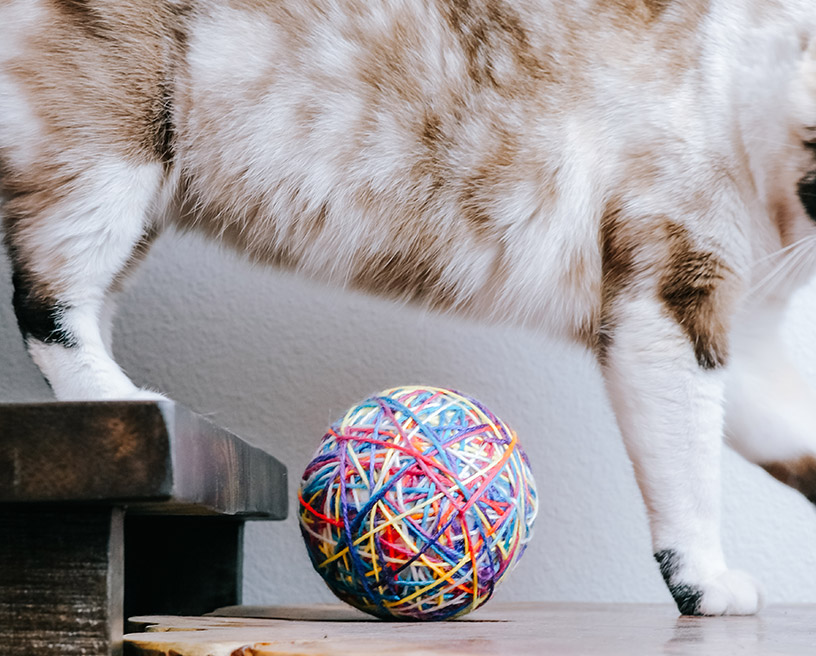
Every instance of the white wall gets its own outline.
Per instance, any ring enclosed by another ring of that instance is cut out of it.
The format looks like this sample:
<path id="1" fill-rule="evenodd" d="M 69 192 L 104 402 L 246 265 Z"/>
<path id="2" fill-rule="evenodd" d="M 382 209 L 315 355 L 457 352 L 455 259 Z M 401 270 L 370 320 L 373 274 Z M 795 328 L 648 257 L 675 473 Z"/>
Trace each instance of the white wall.
<path id="1" fill-rule="evenodd" d="M 541 503 L 534 541 L 520 565 L 496 595 L 504 600 L 669 601 L 652 557 L 645 514 L 594 363 L 582 351 L 518 330 L 472 324 L 318 286 L 273 272 L 256 269 L 194 238 L 169 236 L 159 241 L 122 302 L 115 345 L 121 363 L 138 383 L 152 385 L 273 453 L 290 468 L 292 500 L 300 475 L 328 424 L 355 402 L 386 387 L 417 382 L 457 388 L 476 396 L 516 429 L 532 461 Z M 765 584 L 770 602 L 816 602 L 816 514 L 809 503 L 729 453 L 724 463 L 725 549 L 733 566 L 748 569 Z M 291 518 L 285 522 L 251 523 L 246 536 L 245 602 L 252 604 L 303 603 L 333 600 L 307 562 L 290 500 Z M 0 255 L 0 401 L 22 401 L 51 397 L 25 353 L 12 314 L 9 262 Z M 811 378 L 816 380 L 816 352 L 811 328 L 816 322 L 816 286 L 805 293 L 791 324 L 791 337 Z"/>

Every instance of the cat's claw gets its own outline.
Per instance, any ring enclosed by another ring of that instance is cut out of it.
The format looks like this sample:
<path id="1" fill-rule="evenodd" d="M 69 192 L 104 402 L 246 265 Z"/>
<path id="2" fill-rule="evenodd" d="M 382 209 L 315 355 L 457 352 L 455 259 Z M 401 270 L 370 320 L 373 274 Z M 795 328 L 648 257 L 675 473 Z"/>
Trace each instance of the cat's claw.
<path id="1" fill-rule="evenodd" d="M 751 615 L 757 613 L 764 605 L 763 593 L 759 585 L 750 575 L 738 570 L 726 570 L 713 580 L 701 585 L 699 591 L 701 595 L 694 614 L 710 616 L 727 615 Z"/>

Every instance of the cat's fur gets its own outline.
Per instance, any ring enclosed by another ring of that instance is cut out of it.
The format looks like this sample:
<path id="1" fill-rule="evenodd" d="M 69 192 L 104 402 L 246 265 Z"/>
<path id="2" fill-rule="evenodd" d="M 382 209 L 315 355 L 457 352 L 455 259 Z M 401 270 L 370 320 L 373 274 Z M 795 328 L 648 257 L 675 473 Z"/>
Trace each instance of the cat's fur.
<path id="1" fill-rule="evenodd" d="M 726 568 L 719 537 L 719 454 L 724 431 L 736 449 L 806 495 L 816 499 L 816 398 L 781 351 L 778 327 L 788 296 L 815 268 L 816 165 L 816 4 L 807 0 L 0 0 L 0 158 L 6 241 L 14 267 L 15 309 L 30 352 L 60 399 L 155 398 L 132 384 L 110 357 L 111 292 L 165 224 L 203 231 L 263 262 L 292 268 L 326 280 L 485 319 L 509 320 L 580 341 L 597 353 L 650 516 L 655 558 L 682 613 L 755 613 L 762 601 L 751 577 Z"/>

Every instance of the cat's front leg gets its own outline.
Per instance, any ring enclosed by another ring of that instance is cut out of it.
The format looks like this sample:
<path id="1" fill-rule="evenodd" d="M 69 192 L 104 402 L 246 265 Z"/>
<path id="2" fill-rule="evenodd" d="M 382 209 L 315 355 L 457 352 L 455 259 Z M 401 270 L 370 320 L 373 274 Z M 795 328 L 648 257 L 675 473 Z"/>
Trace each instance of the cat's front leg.
<path id="1" fill-rule="evenodd" d="M 720 460 L 723 426 L 724 372 L 722 367 L 725 357 L 724 335 L 710 333 L 717 327 L 698 325 L 700 333 L 691 338 L 688 322 L 684 325 L 675 318 L 665 296 L 659 291 L 617 299 L 601 353 L 601 362 L 614 410 L 648 511 L 656 561 L 680 612 L 689 615 L 754 614 L 763 605 L 758 585 L 746 574 L 727 568 L 720 541 Z"/>

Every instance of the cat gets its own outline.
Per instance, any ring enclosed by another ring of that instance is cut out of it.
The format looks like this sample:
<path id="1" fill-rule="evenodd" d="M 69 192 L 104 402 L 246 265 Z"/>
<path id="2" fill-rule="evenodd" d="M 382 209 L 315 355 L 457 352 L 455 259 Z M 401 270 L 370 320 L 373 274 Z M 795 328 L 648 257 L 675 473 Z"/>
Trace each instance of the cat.
<path id="1" fill-rule="evenodd" d="M 748 574 L 727 568 L 720 541 L 719 459 L 722 441 L 816 502 L 816 397 L 782 350 L 779 328 L 790 294 L 809 279 L 816 266 L 816 8 L 809 0 L 0 0 L 0 158 L 5 242 L 12 262 L 15 312 L 28 349 L 58 399 L 161 399 L 161 394 L 135 387 L 110 356 L 114 294 L 164 227 L 201 231 L 262 263 L 484 321 L 508 321 L 581 343 L 595 353 L 648 511 L 655 558 L 681 614 L 753 614 L 763 605 L 759 587 Z"/>

